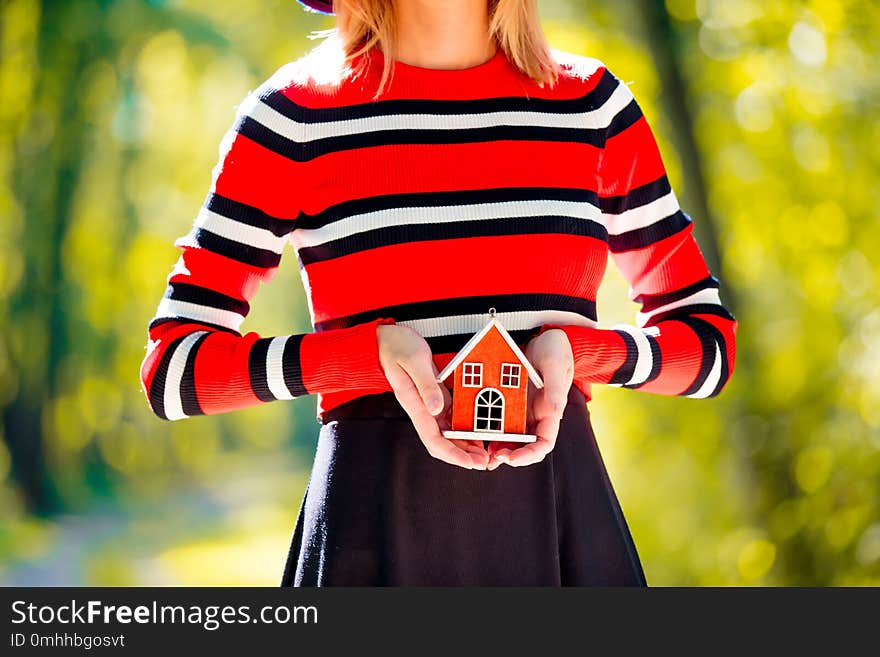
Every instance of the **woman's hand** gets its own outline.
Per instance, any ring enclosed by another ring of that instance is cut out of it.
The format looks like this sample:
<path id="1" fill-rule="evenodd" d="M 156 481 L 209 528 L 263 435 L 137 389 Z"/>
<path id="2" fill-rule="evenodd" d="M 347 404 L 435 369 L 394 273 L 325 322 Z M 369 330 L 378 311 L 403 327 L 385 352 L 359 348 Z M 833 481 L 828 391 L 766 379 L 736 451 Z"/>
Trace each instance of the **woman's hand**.
<path id="1" fill-rule="evenodd" d="M 565 332 L 559 329 L 550 329 L 530 340 L 523 352 L 541 376 L 544 386 L 538 390 L 529 380 L 527 423 L 528 430 L 537 436 L 536 442 L 524 444 L 495 441 L 489 443 L 490 458 L 487 469 L 494 470 L 503 463 L 513 466 L 524 466 L 540 462 L 554 448 L 562 415 L 567 403 L 569 390 L 573 380 L 574 365 L 571 345 Z"/>
<path id="2" fill-rule="evenodd" d="M 446 386 L 435 381 L 438 372 L 429 346 L 422 336 L 409 327 L 395 324 L 379 324 L 377 328 L 377 338 L 381 365 L 397 399 L 409 416 L 428 453 L 435 458 L 464 468 L 486 470 L 490 455 L 483 447 L 482 441 L 450 440 L 442 435 L 441 428 L 449 428 L 447 420 L 448 412 L 451 408 L 451 395 Z"/>

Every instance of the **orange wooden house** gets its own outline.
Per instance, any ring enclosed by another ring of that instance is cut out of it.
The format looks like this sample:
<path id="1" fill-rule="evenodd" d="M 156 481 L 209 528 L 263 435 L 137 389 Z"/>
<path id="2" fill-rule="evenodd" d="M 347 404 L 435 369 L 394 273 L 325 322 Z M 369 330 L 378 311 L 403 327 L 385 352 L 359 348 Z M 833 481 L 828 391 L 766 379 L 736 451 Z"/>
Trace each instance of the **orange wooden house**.
<path id="1" fill-rule="evenodd" d="M 517 442 L 534 442 L 537 436 L 525 433 L 529 379 L 538 388 L 544 387 L 542 379 L 491 309 L 490 318 L 486 325 L 472 337 L 437 376 L 437 381 L 442 383 L 454 372 L 452 419 L 451 430 L 443 431 L 444 437 L 458 439 L 475 439 Z"/>

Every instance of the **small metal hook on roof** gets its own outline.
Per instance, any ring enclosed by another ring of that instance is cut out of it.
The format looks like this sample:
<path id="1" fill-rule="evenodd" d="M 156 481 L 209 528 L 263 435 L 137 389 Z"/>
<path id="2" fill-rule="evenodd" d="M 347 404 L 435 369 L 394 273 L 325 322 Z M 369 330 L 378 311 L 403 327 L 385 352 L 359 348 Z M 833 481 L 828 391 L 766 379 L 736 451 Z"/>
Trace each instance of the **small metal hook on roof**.
<path id="1" fill-rule="evenodd" d="M 489 312 L 490 317 L 495 317 L 496 313 L 496 309 L 494 307 L 490 307 Z"/>

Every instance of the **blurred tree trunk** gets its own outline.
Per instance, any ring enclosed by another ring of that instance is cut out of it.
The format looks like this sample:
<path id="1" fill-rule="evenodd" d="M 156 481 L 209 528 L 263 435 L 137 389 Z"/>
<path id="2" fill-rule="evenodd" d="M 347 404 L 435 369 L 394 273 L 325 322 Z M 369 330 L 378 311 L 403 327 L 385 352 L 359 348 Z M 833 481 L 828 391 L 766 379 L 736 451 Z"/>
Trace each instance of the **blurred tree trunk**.
<path id="1" fill-rule="evenodd" d="M 680 44 L 681 38 L 669 15 L 664 0 L 636 0 L 635 7 L 643 22 L 642 26 L 656 67 L 661 88 L 660 102 L 672 128 L 671 138 L 681 158 L 682 172 L 686 185 L 682 193 L 682 204 L 686 212 L 695 216 L 694 233 L 710 269 L 722 282 L 721 293 L 727 307 L 736 315 L 736 300 L 732 288 L 728 285 L 722 269 L 722 260 L 719 252 L 716 222 L 710 209 L 702 156 L 696 141 L 687 85 L 682 70 Z"/>
<path id="2" fill-rule="evenodd" d="M 3 435 L 10 454 L 12 474 L 31 512 L 43 515 L 58 511 L 63 504 L 47 463 L 46 445 L 47 420 L 51 421 L 50 402 L 56 397 L 60 364 L 69 349 L 68 327 L 62 251 L 71 219 L 72 205 L 85 153 L 86 133 L 78 128 L 81 121 L 78 89 L 82 89 L 82 74 L 91 56 L 90 44 L 70 36 L 65 5 L 45 0 L 39 6 L 39 27 L 37 39 L 37 71 L 33 97 L 34 111 L 29 114 L 30 122 L 21 128 L 21 143 L 28 143 L 32 130 L 47 129 L 45 122 L 54 123 L 53 138 L 45 144 L 27 150 L 16 159 L 13 182 L 27 222 L 26 239 L 20 244 L 25 267 L 21 283 L 10 300 L 11 314 L 17 320 L 8 329 L 20 333 L 11 354 L 15 375 L 18 380 L 17 393 L 3 410 Z"/>
<path id="3" fill-rule="evenodd" d="M 114 5 L 108 0 L 97 3 L 66 3 L 43 0 L 37 3 L 36 66 L 31 103 L 21 123 L 13 128 L 17 151 L 12 171 L 12 186 L 26 222 L 25 239 L 18 245 L 24 269 L 19 286 L 9 294 L 9 318 L 3 338 L 9 357 L 14 392 L 2 408 L 2 438 L 10 453 L 11 474 L 30 512 L 45 515 L 61 510 L 65 501 L 58 491 L 58 467 L 71 469 L 72 480 L 83 475 L 83 463 L 53 464 L 46 447 L 52 444 L 53 403 L 66 392 L 61 386 L 76 385 L 86 373 L 74 373 L 72 383 L 60 380 L 61 369 L 71 353 L 89 353 L 98 341 L 104 349 L 116 349 L 115 337 L 102 336 L 85 330 L 88 326 L 78 309 L 77 296 L 90 293 L 68 279 L 64 270 L 64 246 L 73 218 L 73 203 L 94 134 L 88 109 L 83 106 L 83 92 L 88 86 L 89 66 L 96 61 L 118 62 L 121 51 L 163 30 L 176 29 L 191 43 L 221 49 L 229 46 L 226 38 L 202 18 L 186 11 L 143 0 L 127 3 L 125 23 L 107 29 L 108 14 Z M 128 223 L 122 239 L 129 240 L 136 230 L 135 212 L 129 200 L 120 189 L 124 211 L 119 220 Z M 136 152 L 136 145 L 120 145 L 123 171 L 130 167 Z M 115 243 L 116 252 L 124 252 L 126 244 Z M 124 80 L 131 73 L 122 71 Z"/>

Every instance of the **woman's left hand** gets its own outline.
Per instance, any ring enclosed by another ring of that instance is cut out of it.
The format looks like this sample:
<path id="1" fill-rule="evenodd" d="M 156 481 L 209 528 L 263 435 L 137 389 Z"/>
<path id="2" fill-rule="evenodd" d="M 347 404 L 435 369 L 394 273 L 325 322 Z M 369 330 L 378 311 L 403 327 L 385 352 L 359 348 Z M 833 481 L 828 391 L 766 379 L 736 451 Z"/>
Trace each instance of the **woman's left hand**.
<path id="1" fill-rule="evenodd" d="M 494 470 L 503 463 L 513 466 L 524 466 L 540 462 L 554 448 L 562 415 L 567 403 L 569 390 L 573 380 L 574 365 L 571 345 L 565 332 L 559 329 L 550 329 L 530 340 L 523 351 L 543 380 L 543 387 L 538 389 L 529 381 L 527 424 L 528 431 L 538 436 L 536 442 L 524 444 L 498 441 L 490 441 L 488 450 L 490 457 L 487 469 Z"/>

